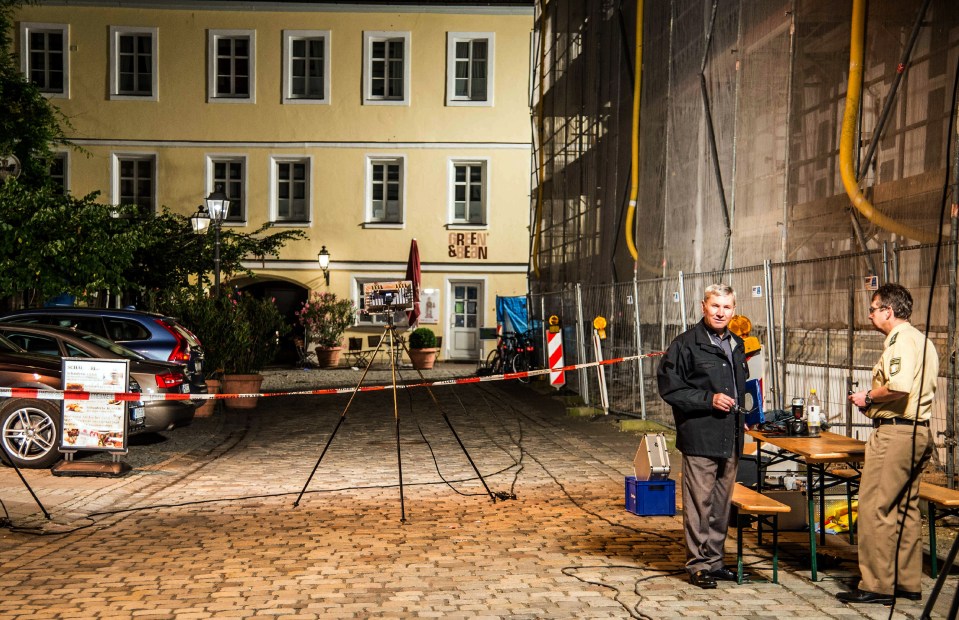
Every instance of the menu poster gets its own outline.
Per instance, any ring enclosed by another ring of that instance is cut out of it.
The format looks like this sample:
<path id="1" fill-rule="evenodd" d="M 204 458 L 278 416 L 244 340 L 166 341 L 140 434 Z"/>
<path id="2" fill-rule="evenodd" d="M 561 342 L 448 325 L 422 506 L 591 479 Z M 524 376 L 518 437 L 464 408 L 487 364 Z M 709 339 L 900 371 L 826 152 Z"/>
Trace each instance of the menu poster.
<path id="1" fill-rule="evenodd" d="M 81 391 L 89 393 L 89 399 L 76 400 L 64 398 L 63 404 L 61 438 L 61 451 L 90 450 L 126 452 L 128 431 L 127 402 L 113 399 L 113 394 L 126 392 L 129 384 L 129 361 L 82 358 L 62 358 L 62 378 L 64 391 Z"/>

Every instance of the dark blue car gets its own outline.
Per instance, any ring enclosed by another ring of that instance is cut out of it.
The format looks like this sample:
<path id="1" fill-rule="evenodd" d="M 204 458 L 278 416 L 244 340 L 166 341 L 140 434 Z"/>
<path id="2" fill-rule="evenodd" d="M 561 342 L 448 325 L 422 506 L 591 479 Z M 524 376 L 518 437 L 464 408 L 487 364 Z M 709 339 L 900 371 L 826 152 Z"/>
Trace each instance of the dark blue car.
<path id="1" fill-rule="evenodd" d="M 207 393 L 203 372 L 203 353 L 201 344 L 197 338 L 174 318 L 154 313 L 125 309 L 63 307 L 45 307 L 14 311 L 0 317 L 0 321 L 70 327 L 99 335 L 133 350 L 150 359 L 172 362 L 184 365 L 192 393 Z"/>

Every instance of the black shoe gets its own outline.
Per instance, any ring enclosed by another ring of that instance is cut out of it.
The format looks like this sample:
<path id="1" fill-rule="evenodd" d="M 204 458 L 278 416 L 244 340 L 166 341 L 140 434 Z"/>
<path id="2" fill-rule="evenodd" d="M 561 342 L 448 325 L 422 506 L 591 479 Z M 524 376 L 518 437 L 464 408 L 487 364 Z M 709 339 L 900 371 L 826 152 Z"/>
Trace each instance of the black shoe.
<path id="1" fill-rule="evenodd" d="M 850 592 L 840 592 L 835 596 L 840 601 L 846 603 L 876 604 L 891 605 L 894 603 L 894 597 L 891 595 L 881 594 L 857 589 Z"/>
<path id="2" fill-rule="evenodd" d="M 704 570 L 700 570 L 690 575 L 689 579 L 690 583 L 704 589 L 713 589 L 717 587 L 717 583 L 715 579 L 711 577 L 708 571 Z"/>
<path id="3" fill-rule="evenodd" d="M 920 601 L 922 597 L 921 592 L 913 592 L 897 589 L 895 591 L 895 598 L 903 598 L 912 601 Z"/>
<path id="4" fill-rule="evenodd" d="M 724 567 L 719 569 L 708 572 L 708 576 L 718 581 L 731 581 L 735 582 L 738 581 L 737 572 L 725 567 Z M 747 580 L 749 574 L 745 572 L 743 574 L 743 580 Z"/>

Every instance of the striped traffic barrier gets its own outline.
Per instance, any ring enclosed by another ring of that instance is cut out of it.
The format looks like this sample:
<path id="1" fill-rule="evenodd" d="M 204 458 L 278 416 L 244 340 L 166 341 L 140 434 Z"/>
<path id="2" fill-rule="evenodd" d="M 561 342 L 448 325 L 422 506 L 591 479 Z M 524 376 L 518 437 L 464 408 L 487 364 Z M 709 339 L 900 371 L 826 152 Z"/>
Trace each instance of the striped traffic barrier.
<path id="1" fill-rule="evenodd" d="M 551 331 L 547 333 L 547 343 L 548 365 L 550 369 L 549 378 L 550 385 L 558 389 L 565 384 L 565 373 L 563 370 L 564 363 L 562 339 L 562 331 Z"/>

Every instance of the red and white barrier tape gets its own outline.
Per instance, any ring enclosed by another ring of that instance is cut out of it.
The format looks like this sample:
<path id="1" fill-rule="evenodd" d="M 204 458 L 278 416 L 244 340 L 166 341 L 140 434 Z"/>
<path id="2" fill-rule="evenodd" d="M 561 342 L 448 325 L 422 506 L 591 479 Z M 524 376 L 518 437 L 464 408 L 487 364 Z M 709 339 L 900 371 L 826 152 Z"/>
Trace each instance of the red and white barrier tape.
<path id="1" fill-rule="evenodd" d="M 0 398 L 28 398 L 57 401 L 62 400 L 112 400 L 133 402 L 138 401 L 169 401 L 275 397 L 279 396 L 339 394 L 388 390 L 393 388 L 392 384 L 384 385 L 344 387 L 296 391 L 243 394 L 206 394 L 172 393 L 151 394 L 145 393 L 104 393 L 75 391 L 45 390 L 33 388 L 0 388 Z M 499 375 L 465 377 L 415 383 L 396 384 L 396 388 L 400 389 L 465 384 L 509 380 L 538 376 L 559 371 L 564 372 L 643 359 L 663 355 L 663 351 L 649 354 L 607 359 L 602 361 L 577 364 L 551 369 L 547 368 Z"/>

